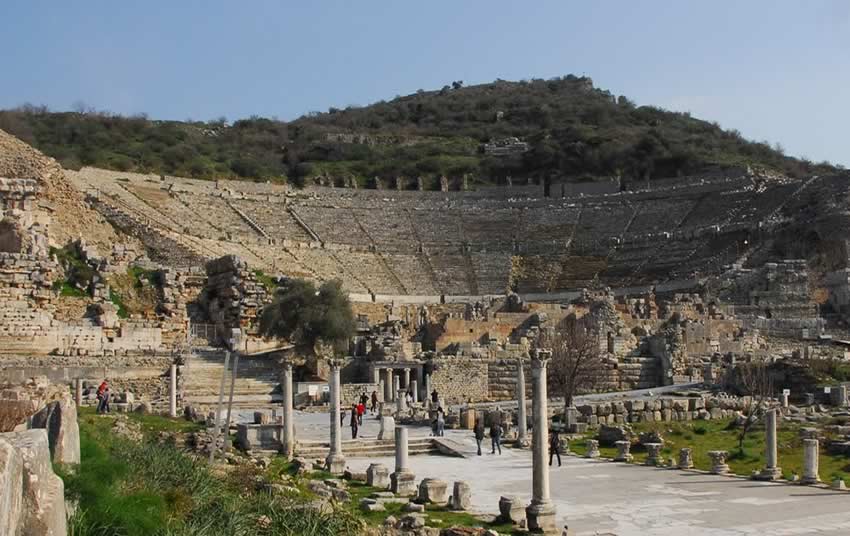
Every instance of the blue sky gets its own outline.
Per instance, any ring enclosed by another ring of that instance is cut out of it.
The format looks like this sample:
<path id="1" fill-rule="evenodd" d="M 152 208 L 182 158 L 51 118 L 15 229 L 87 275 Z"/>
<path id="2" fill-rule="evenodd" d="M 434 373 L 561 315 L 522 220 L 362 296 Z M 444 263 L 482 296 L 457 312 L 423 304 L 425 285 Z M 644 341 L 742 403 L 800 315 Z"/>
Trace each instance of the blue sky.
<path id="1" fill-rule="evenodd" d="M 573 73 L 592 77 L 596 85 L 638 102 L 684 111 L 741 131 L 747 137 L 781 144 L 789 154 L 850 165 L 850 0 L 822 0 L 608 1 L 603 2 L 439 0 L 427 3 L 399 1 L 264 1 L 226 2 L 214 0 L 123 2 L 91 0 L 84 2 L 52 2 L 37 0 L 3 0 L 0 13 L 0 109 L 29 102 L 63 110 L 80 101 L 99 109 L 128 114 L 144 112 L 153 118 L 186 119 L 238 118 L 254 114 L 290 119 L 309 111 L 372 102 L 461 80 L 468 84 L 504 79 L 545 78 Z"/>

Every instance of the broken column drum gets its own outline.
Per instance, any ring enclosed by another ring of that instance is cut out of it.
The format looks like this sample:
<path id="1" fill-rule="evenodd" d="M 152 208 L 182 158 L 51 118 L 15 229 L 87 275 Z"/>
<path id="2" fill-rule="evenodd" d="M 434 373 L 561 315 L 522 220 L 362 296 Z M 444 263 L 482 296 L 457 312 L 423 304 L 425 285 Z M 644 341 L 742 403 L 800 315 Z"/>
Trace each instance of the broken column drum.
<path id="1" fill-rule="evenodd" d="M 803 474 L 801 480 L 802 484 L 812 484 L 820 482 L 819 473 L 819 443 L 817 439 L 803 439 L 804 457 L 804 463 Z"/>
<path id="2" fill-rule="evenodd" d="M 730 469 L 726 462 L 729 455 L 728 451 L 709 451 L 708 455 L 711 459 L 712 464 L 711 467 L 710 472 L 714 474 L 727 474 Z"/>
<path id="3" fill-rule="evenodd" d="M 678 469 L 688 469 L 693 468 L 692 452 L 692 448 L 681 448 L 679 452 Z"/>
<path id="4" fill-rule="evenodd" d="M 617 454 L 613 461 L 622 462 L 630 462 L 633 460 L 633 456 L 630 452 L 631 443 L 627 440 L 622 440 L 614 442 L 617 449 Z"/>
<path id="5" fill-rule="evenodd" d="M 391 475 L 391 480 L 390 484 L 392 492 L 398 495 L 405 496 L 412 496 L 416 494 L 417 490 L 415 480 L 415 476 L 410 470 L 408 464 L 408 429 L 402 425 L 395 428 L 395 470 Z"/>
<path id="6" fill-rule="evenodd" d="M 600 457 L 599 444 L 599 440 L 589 439 L 586 444 L 587 444 L 587 450 L 585 454 L 585 458 L 596 458 Z"/>

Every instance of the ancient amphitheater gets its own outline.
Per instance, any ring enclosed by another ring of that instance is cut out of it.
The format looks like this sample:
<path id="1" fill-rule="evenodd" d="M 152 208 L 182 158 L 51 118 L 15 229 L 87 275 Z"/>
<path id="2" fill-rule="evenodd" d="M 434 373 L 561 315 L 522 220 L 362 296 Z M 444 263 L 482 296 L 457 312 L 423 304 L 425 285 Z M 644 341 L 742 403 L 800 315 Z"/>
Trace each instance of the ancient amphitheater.
<path id="1" fill-rule="evenodd" d="M 592 319 L 601 358 L 594 392 L 702 384 L 711 388 L 740 360 L 847 358 L 850 315 L 850 180 L 846 174 L 796 180 L 756 170 L 731 169 L 655 182 L 641 188 L 603 193 L 593 186 L 573 185 L 548 192 L 536 185 L 433 192 L 392 189 L 306 188 L 223 180 L 214 182 L 95 169 L 63 170 L 53 161 L 0 131 L 0 381 L 20 383 L 36 375 L 77 388 L 78 404 L 93 404 L 96 381 L 108 377 L 119 394 L 117 408 L 204 417 L 219 399 L 230 351 L 242 356 L 232 398 L 237 408 L 258 409 L 278 406 L 293 382 L 293 372 L 280 361 L 296 361 L 293 398 L 298 405 L 322 404 L 328 383 L 344 405 L 366 392 L 377 392 L 384 411 L 414 422 L 428 422 L 428 406 L 404 407 L 397 399 L 408 390 L 418 402 L 435 390 L 449 409 L 449 426 L 467 426 L 468 406 L 515 399 L 519 383 L 525 389 L 531 341 L 544 329 L 573 314 Z M 258 335 L 258 312 L 271 300 L 277 276 L 340 281 L 352 300 L 359 327 L 342 362 L 324 355 L 296 356 L 303 349 Z M 631 422 L 732 418 L 742 402 L 707 396 L 697 399 L 583 405 L 580 414 L 563 415 L 572 430 Z M 292 449 L 292 432 L 262 435 L 282 425 L 263 423 L 240 425 L 241 440 L 258 447 Z M 149 296 L 128 313 L 121 291 Z M 88 273 L 86 288 L 70 286 L 70 271 Z M 300 441 L 298 447 L 311 454 L 327 448 L 326 443 Z M 782 378 L 796 397 L 804 396 L 797 376 Z M 32 436 L 20 442 L 37 441 L 43 458 L 48 440 Z M 833 400 L 847 406 L 846 385 Z"/>

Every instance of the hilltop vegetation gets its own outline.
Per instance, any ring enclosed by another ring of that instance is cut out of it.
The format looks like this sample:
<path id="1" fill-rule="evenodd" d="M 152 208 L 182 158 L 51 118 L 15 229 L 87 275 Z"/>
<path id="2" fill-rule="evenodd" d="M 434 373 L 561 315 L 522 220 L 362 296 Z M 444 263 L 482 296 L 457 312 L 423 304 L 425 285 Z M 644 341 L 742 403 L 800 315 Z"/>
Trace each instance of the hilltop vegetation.
<path id="1" fill-rule="evenodd" d="M 478 182 L 501 183 L 508 178 L 565 178 L 571 182 L 619 175 L 626 181 L 672 177 L 697 172 L 707 167 L 754 164 L 795 176 L 834 170 L 828 163 L 816 164 L 784 155 L 781 147 L 746 140 L 736 131 L 727 131 L 712 123 L 649 106 L 636 107 L 628 98 L 594 88 L 591 80 L 570 75 L 562 78 L 513 82 L 502 81 L 466 87 L 459 81 L 435 91 L 424 91 L 363 107 L 332 108 L 326 113 L 312 112 L 289 123 L 257 116 L 229 123 L 223 119 L 205 122 L 154 121 L 143 116 L 127 117 L 81 109 L 76 112 L 53 113 L 43 108 L 28 106 L 0 112 L 0 126 L 72 168 L 88 165 L 124 171 L 137 171 L 205 178 L 240 178 L 258 180 L 287 180 L 300 184 L 311 177 L 328 176 L 340 183 L 351 176 L 367 187 L 375 177 L 384 179 L 424 177 L 429 187 L 435 187 L 439 176 L 455 178 L 465 175 Z M 506 156 L 486 155 L 482 148 L 485 142 L 515 137 L 528 143 L 528 151 Z"/>

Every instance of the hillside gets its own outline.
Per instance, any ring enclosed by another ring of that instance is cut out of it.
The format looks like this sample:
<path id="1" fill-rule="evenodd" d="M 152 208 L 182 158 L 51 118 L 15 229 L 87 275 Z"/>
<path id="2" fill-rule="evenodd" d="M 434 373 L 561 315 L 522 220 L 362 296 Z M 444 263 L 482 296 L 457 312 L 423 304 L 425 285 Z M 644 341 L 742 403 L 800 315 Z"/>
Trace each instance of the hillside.
<path id="1" fill-rule="evenodd" d="M 625 181 L 673 177 L 701 171 L 708 167 L 757 165 L 795 176 L 832 171 L 828 164 L 816 165 L 789 157 L 766 144 L 745 140 L 737 131 L 725 131 L 715 124 L 648 106 L 637 107 L 625 97 L 594 88 L 591 79 L 569 76 L 557 79 L 514 82 L 500 81 L 465 88 L 460 81 L 436 91 L 424 91 L 367 106 L 310 113 L 289 123 L 255 116 L 229 124 L 223 120 L 207 122 L 154 121 L 144 117 L 123 117 L 105 113 L 53 113 L 42 108 L 28 107 L 0 112 L 0 126 L 73 169 L 86 166 L 203 178 L 240 178 L 258 180 L 286 180 L 300 184 L 316 176 L 331 176 L 339 185 L 353 175 L 362 186 L 371 186 L 375 176 L 385 180 L 401 176 L 411 179 L 422 176 L 428 188 L 436 188 L 438 176 L 469 176 L 474 182 L 503 183 L 508 176 L 516 179 L 557 177 L 571 182 L 619 175 Z M 484 148 L 487 141 L 497 141 L 490 152 Z"/>

